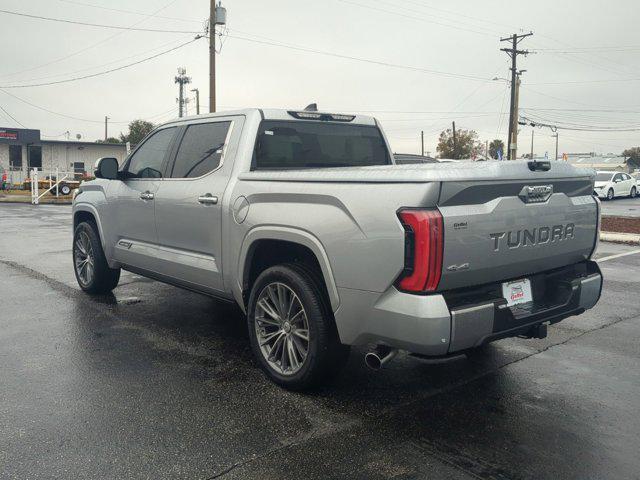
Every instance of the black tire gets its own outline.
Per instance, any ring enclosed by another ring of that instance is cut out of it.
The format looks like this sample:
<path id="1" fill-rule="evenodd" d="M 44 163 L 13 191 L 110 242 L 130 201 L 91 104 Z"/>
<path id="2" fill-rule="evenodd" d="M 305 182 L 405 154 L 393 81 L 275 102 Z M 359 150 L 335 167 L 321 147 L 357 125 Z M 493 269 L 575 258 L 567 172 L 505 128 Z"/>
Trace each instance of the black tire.
<path id="1" fill-rule="evenodd" d="M 118 284 L 120 276 L 120 269 L 114 269 L 110 268 L 106 260 L 99 237 L 98 231 L 94 222 L 82 222 L 75 228 L 72 251 L 75 275 L 80 288 L 87 293 L 94 294 L 103 294 L 111 292 Z M 83 255 L 79 243 L 80 238 L 83 242 L 87 242 L 90 247 L 92 256 L 92 270 L 93 274 L 88 278 L 84 278 L 78 265 L 80 259 Z"/>
<path id="2" fill-rule="evenodd" d="M 69 185 L 63 184 L 59 185 L 58 184 L 59 193 L 63 195 L 68 195 L 71 193 L 71 189 Z M 52 191 L 55 195 L 55 189 L 52 189 Z"/>
<path id="3" fill-rule="evenodd" d="M 614 190 L 611 188 L 610 188 L 607 193 L 607 200 L 611 201 L 612 200 L 615 198 Z"/>
<path id="4" fill-rule="evenodd" d="M 637 193 L 636 188 L 634 185 L 631 189 L 630 196 L 630 198 L 635 198 L 635 197 Z"/>
<path id="5" fill-rule="evenodd" d="M 262 272 L 253 284 L 248 302 L 247 321 L 251 346 L 255 357 L 260 366 L 269 378 L 277 384 L 287 389 L 300 391 L 320 386 L 326 380 L 340 371 L 348 359 L 350 347 L 340 343 L 334 319 L 325 290 L 317 277 L 310 269 L 298 264 L 284 264 L 271 267 Z M 267 286 L 275 282 L 283 284 L 296 294 L 306 312 L 309 331 L 309 343 L 307 355 L 299 370 L 292 374 L 284 375 L 269 364 L 259 345 L 256 330 L 256 305 L 260 294 Z"/>

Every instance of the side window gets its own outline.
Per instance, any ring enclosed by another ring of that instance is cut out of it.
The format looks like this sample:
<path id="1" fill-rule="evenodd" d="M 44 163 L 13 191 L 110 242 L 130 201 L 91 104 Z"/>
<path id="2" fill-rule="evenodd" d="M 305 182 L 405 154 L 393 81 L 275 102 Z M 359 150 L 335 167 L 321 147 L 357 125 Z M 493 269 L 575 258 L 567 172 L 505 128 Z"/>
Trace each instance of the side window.
<path id="1" fill-rule="evenodd" d="M 170 145 L 175 131 L 175 127 L 170 127 L 159 131 L 154 134 L 143 143 L 141 147 L 136 150 L 128 163 L 127 170 L 133 177 L 140 178 L 162 178 L 162 166 L 167 151 Z"/>
<path id="2" fill-rule="evenodd" d="M 622 174 L 616 174 L 613 179 L 614 182 L 617 182 L 622 181 Z"/>
<path id="3" fill-rule="evenodd" d="M 626 181 L 631 179 L 631 177 L 629 175 L 625 174 L 623 174 L 623 179 Z"/>
<path id="4" fill-rule="evenodd" d="M 221 122 L 197 124 L 188 126 L 186 130 L 177 153 L 171 176 L 173 178 L 191 178 L 201 176 L 215 169 L 219 166 L 228 131 L 232 122 Z"/>

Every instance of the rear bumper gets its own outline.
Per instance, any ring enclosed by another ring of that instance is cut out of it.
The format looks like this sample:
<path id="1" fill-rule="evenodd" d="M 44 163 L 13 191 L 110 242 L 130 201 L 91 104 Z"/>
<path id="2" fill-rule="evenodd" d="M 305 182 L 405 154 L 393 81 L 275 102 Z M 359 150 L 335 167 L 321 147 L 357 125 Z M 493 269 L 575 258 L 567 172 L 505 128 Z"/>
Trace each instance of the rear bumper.
<path id="1" fill-rule="evenodd" d="M 382 344 L 426 356 L 440 356 L 463 351 L 497 339 L 526 334 L 534 327 L 542 323 L 556 323 L 567 317 L 579 314 L 593 307 L 599 299 L 602 286 L 602 276 L 597 264 L 589 260 L 578 264 L 530 276 L 535 302 L 510 308 L 501 294 L 501 283 L 489 284 L 473 288 L 425 296 L 413 295 L 400 292 L 392 287 L 381 295 L 370 292 L 340 289 L 341 306 L 335 313 L 336 322 L 342 342 L 350 345 Z"/>

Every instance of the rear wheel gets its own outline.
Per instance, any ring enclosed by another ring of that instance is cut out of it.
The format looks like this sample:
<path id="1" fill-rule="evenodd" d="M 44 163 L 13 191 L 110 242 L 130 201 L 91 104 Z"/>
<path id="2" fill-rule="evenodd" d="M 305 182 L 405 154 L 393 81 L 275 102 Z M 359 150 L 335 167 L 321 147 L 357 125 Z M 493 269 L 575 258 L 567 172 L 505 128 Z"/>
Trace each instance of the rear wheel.
<path id="1" fill-rule="evenodd" d="M 630 196 L 632 198 L 634 198 L 636 196 L 637 192 L 636 188 L 634 185 L 631 189 Z"/>
<path id="2" fill-rule="evenodd" d="M 273 266 L 262 272 L 253 285 L 249 300 L 247 320 L 250 339 L 253 352 L 262 369 L 276 383 L 284 387 L 295 390 L 301 390 L 317 386 L 327 377 L 338 372 L 348 357 L 349 347 L 340 344 L 333 317 L 323 290 L 312 274 L 303 267 L 293 264 Z"/>
<path id="3" fill-rule="evenodd" d="M 610 188 L 607 193 L 607 200 L 613 200 L 614 198 L 614 190 L 611 188 Z"/>
<path id="4" fill-rule="evenodd" d="M 74 233 L 73 252 L 74 272 L 78 283 L 82 290 L 88 293 L 95 294 L 102 294 L 110 292 L 117 286 L 120 275 L 120 269 L 114 269 L 110 268 L 106 260 L 99 238 L 96 226 L 93 222 L 81 222 L 76 228 Z"/>
<path id="5" fill-rule="evenodd" d="M 68 195 L 71 193 L 71 189 L 69 185 L 63 184 L 62 184 L 58 186 L 59 192 L 60 194 L 64 195 Z M 51 190 L 54 191 L 54 189 Z"/>

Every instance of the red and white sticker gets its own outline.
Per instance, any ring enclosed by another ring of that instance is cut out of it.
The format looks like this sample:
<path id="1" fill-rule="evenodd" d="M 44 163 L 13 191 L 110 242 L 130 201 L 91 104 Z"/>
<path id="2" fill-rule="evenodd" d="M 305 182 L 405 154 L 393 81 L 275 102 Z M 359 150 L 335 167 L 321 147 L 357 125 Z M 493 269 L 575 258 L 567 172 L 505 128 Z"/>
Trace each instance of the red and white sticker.
<path id="1" fill-rule="evenodd" d="M 506 300 L 509 307 L 510 306 L 530 302 L 533 300 L 531 288 L 531 284 L 529 279 L 523 279 L 504 283 L 503 282 L 502 288 L 503 292 L 503 296 Z"/>

